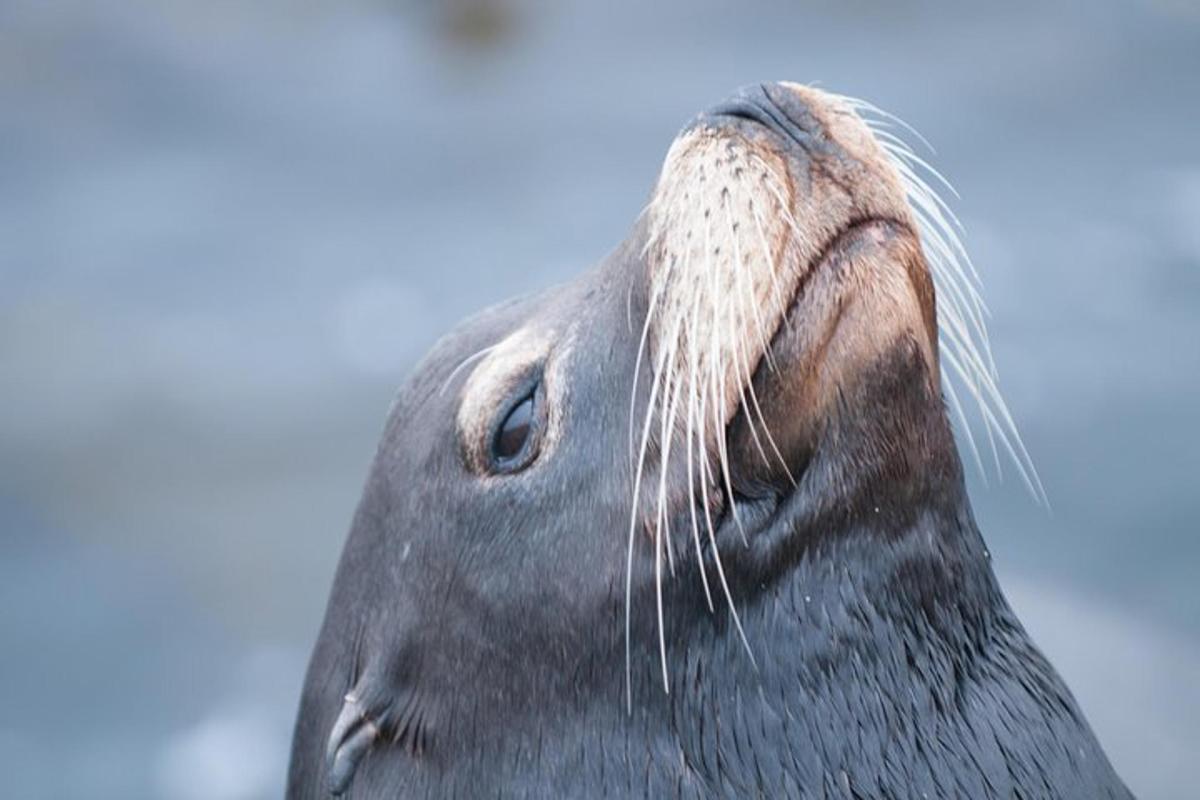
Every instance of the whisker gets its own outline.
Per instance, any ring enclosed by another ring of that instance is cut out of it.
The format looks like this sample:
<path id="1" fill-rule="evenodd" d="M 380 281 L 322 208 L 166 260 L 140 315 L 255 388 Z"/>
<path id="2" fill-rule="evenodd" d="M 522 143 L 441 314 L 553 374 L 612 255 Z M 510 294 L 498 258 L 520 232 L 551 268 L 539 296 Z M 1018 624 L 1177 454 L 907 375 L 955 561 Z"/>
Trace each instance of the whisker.
<path id="1" fill-rule="evenodd" d="M 649 333 L 662 288 L 665 284 L 665 281 L 654 283 L 651 289 L 651 293 L 645 320 L 636 355 L 631 392 L 629 415 L 630 424 L 629 433 L 630 439 L 629 443 L 630 459 L 632 463 L 634 447 L 634 425 L 638 385 L 642 363 L 648 342 Z"/>
<path id="2" fill-rule="evenodd" d="M 761 218 L 756 205 L 752 198 L 748 206 L 755 224 L 757 237 L 766 259 L 771 260 L 771 249 L 768 244 Z M 782 290 L 778 280 L 779 264 L 771 263 L 769 271 L 772 284 L 772 291 L 775 298 L 776 305 L 786 313 L 790 295 L 786 295 Z M 778 371 L 775 365 L 773 357 L 768 348 L 768 364 L 773 371 Z M 781 252 L 780 258 L 781 262 L 783 255 Z"/>
<path id="3" fill-rule="evenodd" d="M 730 510 L 744 541 L 748 543 L 740 517 L 732 501 L 734 494 L 730 474 L 727 444 L 724 432 L 729 418 L 726 395 L 727 372 L 717 363 L 711 366 L 715 379 L 711 387 L 718 393 L 714 398 L 714 439 L 717 445 L 722 477 L 728 494 Z M 705 225 L 705 251 L 708 270 L 713 283 L 712 297 L 715 308 L 723 296 L 717 283 L 717 272 L 713 267 L 712 260 L 711 225 Z M 720 347 L 713 347 L 712 359 L 717 359 L 724 350 Z M 721 326 L 713 324 L 713 337 L 720 336 Z M 714 313 L 714 320 L 719 319 L 723 314 Z"/>
<path id="4" fill-rule="evenodd" d="M 741 313 L 745 303 L 740 303 L 737 309 L 730 303 L 730 317 L 726 323 L 735 329 L 731 338 L 734 344 L 733 361 L 732 366 L 738 374 L 738 387 L 742 408 L 746 410 L 747 425 L 754 443 L 765 465 L 769 465 L 770 461 L 760 440 L 755 426 L 749 412 L 746 393 L 747 384 L 753 393 L 749 369 L 746 363 L 743 339 L 737 335 L 738 324 L 747 321 Z M 742 260 L 731 215 L 726 204 L 725 210 L 734 254 L 734 277 L 741 300 L 745 299 L 745 265 Z M 769 348 L 764 338 L 763 343 L 763 353 L 769 352 Z"/>
<path id="5" fill-rule="evenodd" d="M 712 518 L 708 487 L 715 482 L 710 472 L 707 444 L 703 442 L 702 458 L 700 460 L 701 478 L 700 483 L 707 530 L 714 564 L 722 590 L 732 619 L 744 649 L 750 659 L 752 666 L 757 669 L 756 659 L 745 632 L 727 581 L 715 535 L 715 527 Z M 708 395 L 706 392 L 701 399 L 700 417 L 705 418 Z M 732 497 L 728 501 L 732 506 Z"/>
<path id="6" fill-rule="evenodd" d="M 857 110 L 863 110 L 877 115 L 900 126 L 911 133 L 932 153 L 936 153 L 935 148 L 921 133 L 908 123 L 898 116 L 879 107 L 869 101 L 859 98 L 839 94 L 838 98 L 849 104 Z"/>
<path id="7" fill-rule="evenodd" d="M 659 355 L 643 425 L 641 444 L 635 474 L 627 552 L 626 575 L 625 631 L 627 702 L 629 712 L 632 713 L 632 679 L 631 618 L 633 563 L 633 555 L 636 536 L 641 488 L 650 434 L 659 388 L 662 384 L 660 378 L 665 351 Z M 677 335 L 677 329 L 672 335 Z"/>
<path id="8" fill-rule="evenodd" d="M 981 380 L 987 392 L 988 402 L 980 402 L 979 409 L 993 427 L 997 436 L 1008 452 L 1028 489 L 1039 501 L 1048 506 L 1048 498 L 1045 493 L 1041 480 L 1023 443 L 1010 413 L 997 388 L 986 373 L 976 374 Z M 945 350 L 948 360 L 964 380 L 968 380 L 965 369 L 959 361 L 952 355 L 950 350 Z"/>
<path id="9" fill-rule="evenodd" d="M 694 329 L 689 326 L 688 333 L 689 348 L 688 359 L 689 364 L 687 398 L 686 459 L 689 511 L 698 567 L 707 605 L 710 613 L 715 610 L 703 558 L 696 508 L 695 467 L 693 457 L 696 444 L 693 437 L 703 435 L 702 431 L 698 432 L 696 428 L 698 365 L 698 352 L 695 341 Z M 689 324 L 694 326 L 698 313 L 700 296 L 697 294 Z"/>
<path id="10" fill-rule="evenodd" d="M 681 390 L 679 380 L 674 370 L 680 343 L 676 340 L 670 343 L 670 354 L 666 363 L 670 366 L 664 376 L 667 386 L 664 403 L 665 413 L 661 415 L 660 438 L 660 476 L 657 500 L 658 506 L 658 516 L 656 537 L 666 533 L 666 551 L 672 575 L 674 574 L 674 559 L 670 539 L 670 525 L 668 520 L 667 483 L 672 445 L 675 437 L 674 427 Z"/>
<path id="11" fill-rule="evenodd" d="M 970 451 L 977 468 L 985 485 L 987 485 L 987 474 L 972 432 L 970 422 L 954 389 L 952 381 L 944 381 L 943 385 L 956 413 L 962 424 L 962 429 L 967 439 Z"/>
<path id="12" fill-rule="evenodd" d="M 961 369 L 958 373 L 978 405 L 987 402 L 987 398 L 981 386 L 981 381 L 977 376 L 985 374 L 977 353 L 972 352 L 970 341 L 956 338 L 954 331 L 940 327 L 939 350 L 946 359 L 953 359 Z M 995 440 L 992 430 L 989 426 L 985 426 L 985 432 L 997 472 L 997 478 L 1002 481 L 1002 472 Z"/>
<path id="13" fill-rule="evenodd" d="M 443 395 L 451 383 L 458 374 L 470 364 L 478 360 L 494 350 L 500 345 L 497 343 L 484 348 L 465 358 L 452 370 L 443 383 L 439 391 L 439 396 Z"/>
<path id="14" fill-rule="evenodd" d="M 796 486 L 796 481 L 786 461 L 781 453 L 766 421 L 753 384 L 753 377 L 747 368 L 745 376 L 745 384 L 748 389 L 752 407 L 762 427 L 766 438 L 776 458 L 779 462 L 792 485 Z M 764 355 L 770 364 L 771 348 L 763 330 L 765 326 L 752 299 L 750 304 L 755 313 Z M 747 407 L 746 419 L 753 438 L 764 460 L 764 465 L 769 465 L 770 460 L 762 450 L 751 416 Z M 765 246 L 765 238 L 756 217 L 756 223 L 762 243 L 764 258 L 769 258 L 770 252 Z M 775 280 L 775 264 L 768 263 L 767 268 L 774 282 Z M 736 237 L 734 237 L 737 262 L 741 265 L 740 249 L 736 246 Z M 787 308 L 780 302 L 780 316 L 786 318 Z M 743 393 L 743 405 L 746 406 L 745 393 Z M 731 220 L 731 235 L 733 233 Z"/>
<path id="15" fill-rule="evenodd" d="M 1044 488 L 997 384 L 998 378 L 986 323 L 990 315 L 979 288 L 980 276 L 959 235 L 964 225 L 923 174 L 957 198 L 957 191 L 943 175 L 889 127 L 892 122 L 915 136 L 931 153 L 933 148 L 910 124 L 868 102 L 844 96 L 840 99 L 855 111 L 873 135 L 898 176 L 909 201 L 938 295 L 937 321 L 939 332 L 939 349 L 949 369 L 943 371 L 942 382 L 947 397 L 961 424 L 978 471 L 986 482 L 987 474 L 972 432 L 972 424 L 952 384 L 959 380 L 973 397 L 989 444 L 998 477 L 1003 478 L 999 449 L 1004 449 L 1036 502 L 1049 506 Z"/>

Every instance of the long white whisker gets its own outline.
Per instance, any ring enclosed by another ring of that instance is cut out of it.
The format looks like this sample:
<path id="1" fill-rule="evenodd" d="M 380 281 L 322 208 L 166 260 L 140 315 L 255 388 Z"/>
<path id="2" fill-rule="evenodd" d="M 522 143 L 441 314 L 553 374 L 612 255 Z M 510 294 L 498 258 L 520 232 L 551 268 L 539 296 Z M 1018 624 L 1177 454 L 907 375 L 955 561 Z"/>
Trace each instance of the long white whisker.
<path id="1" fill-rule="evenodd" d="M 655 573 L 660 659 L 665 692 L 670 692 L 665 635 L 665 626 L 662 587 L 662 560 L 664 549 L 674 573 L 674 558 L 671 550 L 669 521 L 667 517 L 669 510 L 666 495 L 667 481 L 670 465 L 670 452 L 674 437 L 674 422 L 678 407 L 679 389 L 675 375 L 683 316 L 682 312 L 678 311 L 671 327 L 672 334 L 664 346 L 664 369 L 660 378 L 664 387 L 661 414 L 660 438 L 659 481 L 655 533 Z"/>
<path id="2" fill-rule="evenodd" d="M 763 414 L 752 380 L 753 376 L 747 373 L 746 382 L 753 408 L 775 457 L 782 467 L 790 483 L 795 487 L 797 483 L 772 434 Z M 776 287 L 776 265 L 770 262 L 770 250 L 766 248 L 765 236 L 758 221 L 757 213 L 751 203 L 751 210 L 754 217 L 765 259 L 768 259 L 767 268 Z M 764 355 L 769 360 L 771 351 L 770 344 L 763 333 L 764 324 L 752 299 L 750 305 L 755 311 L 756 324 L 758 324 Z M 781 319 L 786 319 L 787 308 L 781 301 L 779 304 Z M 752 434 L 754 434 L 754 427 L 748 408 L 746 418 Z M 735 255 L 739 264 L 741 264 L 740 249 L 736 247 L 736 237 L 734 237 L 735 245 Z M 758 436 L 753 435 L 761 453 L 762 448 L 758 441 Z M 769 463 L 769 459 L 763 453 L 764 463 Z M 742 402 L 745 406 L 744 394 Z"/>
<path id="3" fill-rule="evenodd" d="M 679 347 L 679 339 L 669 342 L 670 352 L 666 362 L 668 367 L 663 379 L 666 383 L 666 391 L 664 395 L 664 412 L 661 416 L 660 441 L 660 475 L 657 500 L 658 504 L 658 528 L 655 535 L 666 533 L 666 551 L 672 574 L 674 574 L 674 560 L 670 539 L 670 526 L 668 518 L 667 485 L 669 471 L 671 450 L 675 436 L 675 423 L 681 390 L 681 385 L 677 373 L 677 363 Z M 681 330 L 682 323 L 674 327 Z"/>
<path id="4" fill-rule="evenodd" d="M 975 462 L 985 481 L 987 476 L 965 409 L 952 386 L 955 380 L 961 381 L 974 398 L 989 443 L 998 476 L 1002 476 L 999 448 L 1005 449 L 1034 499 L 1049 506 L 1045 491 L 997 385 L 997 373 L 985 320 L 990 314 L 979 290 L 979 275 L 958 234 L 964 229 L 955 212 L 922 175 L 926 175 L 957 198 L 957 191 L 943 175 L 887 125 L 892 122 L 914 135 L 932 153 L 933 147 L 913 127 L 896 116 L 858 98 L 841 97 L 870 130 L 899 177 L 915 219 L 938 293 L 939 350 L 950 369 L 943 372 L 943 388 L 960 421 Z"/>
<path id="5" fill-rule="evenodd" d="M 854 107 L 877 115 L 902 127 L 911 133 L 932 153 L 937 152 L 932 144 L 918 131 L 908 123 L 898 116 L 879 107 L 869 101 L 851 96 L 841 95 L 840 99 Z"/>
<path id="6" fill-rule="evenodd" d="M 961 199 L 957 191 L 949 181 L 934 167 L 926 160 L 914 152 L 903 140 L 887 131 L 874 130 L 876 136 L 885 139 L 881 144 L 895 155 L 909 162 L 919 166 L 927 172 L 948 191 L 952 193 L 956 199 Z M 950 216 L 954 217 L 953 210 L 939 198 L 939 202 Z"/>
<path id="7" fill-rule="evenodd" d="M 643 425 L 641 444 L 635 473 L 627 554 L 626 575 L 625 632 L 627 700 L 628 710 L 632 713 L 632 662 L 631 639 L 631 611 L 634 543 L 636 539 L 637 523 L 642 480 L 657 396 L 662 383 L 660 379 L 665 350 L 659 356 Z M 673 336 L 679 333 L 675 330 Z"/>
<path id="8" fill-rule="evenodd" d="M 781 315 L 787 315 L 789 297 L 783 293 L 778 278 L 779 265 L 772 261 L 772 254 L 757 207 L 752 198 L 749 204 L 749 209 L 755 225 L 757 239 L 766 259 L 770 262 L 769 269 L 772 286 L 772 292 L 776 305 L 780 310 Z M 768 365 L 772 371 L 778 372 L 773 355 L 768 347 L 767 352 Z M 780 261 L 784 255 L 781 251 Z"/>
<path id="9" fill-rule="evenodd" d="M 752 439 L 765 465 L 769 464 L 770 460 L 761 442 L 751 416 L 746 392 L 747 386 L 753 394 L 752 378 L 745 354 L 742 340 L 735 331 L 740 328 L 742 323 L 749 322 L 740 312 L 744 307 L 744 302 L 739 303 L 737 307 L 731 302 L 729 318 L 726 323 L 735 329 L 731 338 L 734 348 L 732 366 L 739 376 L 738 389 L 748 428 Z M 734 259 L 733 273 L 740 300 L 744 301 L 746 295 L 745 274 L 746 267 L 742 259 L 731 214 L 726 203 L 725 208 Z M 764 354 L 770 351 L 764 338 L 763 345 Z"/>
<path id="10" fill-rule="evenodd" d="M 725 428 L 729 420 L 726 395 L 727 370 L 723 369 L 718 361 L 712 368 L 714 377 L 712 387 L 716 392 L 714 407 L 714 439 L 717 444 L 718 457 L 721 465 L 721 472 L 728 496 L 730 510 L 744 542 L 746 542 L 745 531 L 733 500 L 734 494 L 730 474 Z M 713 301 L 715 310 L 723 295 L 717 283 L 718 275 L 712 263 L 711 227 L 706 224 L 705 235 L 705 251 L 708 271 L 713 282 Z M 715 320 L 724 316 L 723 307 L 720 313 L 714 312 L 713 336 L 719 336 L 722 326 L 715 324 Z M 718 346 L 713 348 L 713 359 L 719 359 L 724 349 Z"/>
<path id="11" fill-rule="evenodd" d="M 636 401 L 641 368 L 648 341 L 648 337 L 656 307 L 661 293 L 661 287 L 665 285 L 665 281 L 657 282 L 652 286 L 650 299 L 638 347 L 635 363 L 631 393 L 629 415 L 630 424 L 629 431 L 629 442 L 630 460 L 633 461 L 634 441 L 634 426 Z"/>
<path id="12" fill-rule="evenodd" d="M 754 317 L 754 324 L 762 351 L 762 357 L 767 363 L 772 363 L 772 354 L 768 337 L 770 332 L 762 317 L 761 312 L 741 273 L 746 270 L 747 265 L 743 258 L 737 234 L 738 226 L 734 223 L 732 212 L 727 203 L 725 207 L 727 225 L 732 245 L 734 258 L 739 274 L 738 283 L 743 299 L 743 309 L 748 305 Z M 774 271 L 774 266 L 770 261 L 770 250 L 763 250 L 763 260 L 767 262 L 767 272 L 772 281 L 775 297 L 779 299 L 778 285 Z M 754 209 L 752 200 L 749 208 Z"/>
<path id="13" fill-rule="evenodd" d="M 1048 499 L 1045 494 L 1044 488 L 1030 457 L 1017 431 L 1017 427 L 997 387 L 985 372 L 975 375 L 983 385 L 989 402 L 979 404 L 980 410 L 992 424 L 998 437 L 1009 453 L 1028 488 L 1040 501 L 1048 505 Z M 963 365 L 947 350 L 943 352 L 948 356 L 948 360 L 964 380 L 968 380 Z"/>
<path id="14" fill-rule="evenodd" d="M 955 361 L 956 370 L 978 404 L 989 402 L 981 380 L 978 376 L 986 374 L 969 340 L 964 341 L 956 337 L 952 329 L 940 327 L 939 349 L 944 357 Z M 1002 474 L 998 451 L 991 427 L 985 425 L 985 432 L 997 472 L 997 478 L 1002 481 Z"/>
<path id="15" fill-rule="evenodd" d="M 444 381 L 439 391 L 439 396 L 444 394 L 450 384 L 458 374 L 470 364 L 478 360 L 494 350 L 500 345 L 494 344 L 486 347 L 463 359 L 451 372 Z"/>
<path id="16" fill-rule="evenodd" d="M 708 487 L 715 482 L 710 471 L 707 444 L 705 440 L 700 460 L 701 479 L 700 484 L 706 524 L 714 563 L 720 584 L 736 629 L 743 646 L 753 665 L 757 670 L 756 660 L 740 619 L 724 570 L 715 535 L 715 528 L 712 517 Z M 700 415 L 702 419 L 706 419 L 708 396 L 706 392 L 701 399 Z M 728 501 L 732 504 L 732 498 Z"/>
<path id="17" fill-rule="evenodd" d="M 945 381 L 943 385 L 956 413 L 962 424 L 962 429 L 967 439 L 973 459 L 985 485 L 987 484 L 987 476 L 980 453 L 971 430 L 970 422 L 954 389 L 952 381 Z"/>
<path id="18" fill-rule="evenodd" d="M 704 562 L 695 505 L 696 501 L 694 451 L 696 447 L 695 437 L 704 435 L 697 428 L 698 351 L 695 339 L 695 326 L 699 308 L 700 294 L 697 292 L 687 333 L 689 343 L 688 352 L 687 425 L 685 438 L 687 443 L 686 458 L 689 510 L 698 567 L 706 601 L 710 612 L 714 612 L 714 605 Z"/>

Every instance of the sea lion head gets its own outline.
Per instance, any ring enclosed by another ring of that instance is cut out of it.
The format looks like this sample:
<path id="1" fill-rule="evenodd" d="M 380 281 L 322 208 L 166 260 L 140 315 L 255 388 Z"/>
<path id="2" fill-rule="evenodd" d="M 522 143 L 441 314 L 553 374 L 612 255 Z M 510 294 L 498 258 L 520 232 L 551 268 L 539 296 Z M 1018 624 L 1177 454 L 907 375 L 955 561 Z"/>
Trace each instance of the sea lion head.
<path id="1" fill-rule="evenodd" d="M 704 641 L 733 641 L 747 665 L 772 656 L 741 618 L 805 551 L 855 521 L 883 531 L 904 529 L 914 515 L 957 508 L 962 478 L 940 391 L 939 323 L 959 366 L 987 399 L 991 380 L 973 334 L 978 311 L 967 283 L 955 277 L 957 244 L 948 228 L 928 225 L 943 213 L 885 128 L 867 126 L 866 105 L 795 84 L 766 84 L 745 89 L 693 120 L 671 145 L 649 203 L 624 243 L 597 267 L 564 286 L 491 308 L 463 323 L 434 346 L 394 402 L 344 551 L 307 681 L 295 738 L 289 797 L 344 791 L 356 777 L 394 788 L 438 779 L 489 757 L 533 763 L 576 725 L 642 727 L 670 714 L 663 700 L 679 675 L 671 654 L 685 653 L 690 679 L 703 682 Z M 932 273 L 940 270 L 951 279 L 939 318 Z"/>

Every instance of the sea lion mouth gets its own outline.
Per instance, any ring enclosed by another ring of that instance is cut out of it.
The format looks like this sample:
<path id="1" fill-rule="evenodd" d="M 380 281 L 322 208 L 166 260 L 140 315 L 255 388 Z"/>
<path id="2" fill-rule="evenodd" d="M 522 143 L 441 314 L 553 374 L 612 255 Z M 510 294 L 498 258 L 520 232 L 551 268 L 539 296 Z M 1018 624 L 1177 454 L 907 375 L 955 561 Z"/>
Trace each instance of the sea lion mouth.
<path id="1" fill-rule="evenodd" d="M 758 433 L 751 409 L 741 405 L 723 432 L 729 457 L 728 475 L 720 474 L 712 502 L 716 509 L 717 543 L 729 540 L 728 532 L 735 528 L 743 541 L 771 524 L 782 499 L 795 487 L 797 478 L 804 470 L 807 453 L 772 435 L 769 451 L 757 437 L 770 432 Z M 750 384 L 758 416 L 765 420 L 770 414 L 767 402 L 783 394 L 771 386 L 787 379 L 779 373 L 778 360 L 798 346 L 797 337 L 807 320 L 811 299 L 806 295 L 813 279 L 838 271 L 857 254 L 863 254 L 898 239 L 914 239 L 915 235 L 904 221 L 891 218 L 875 217 L 850 223 L 823 247 L 815 263 L 806 268 L 793 290 L 791 300 L 751 372 Z M 819 345 L 824 346 L 833 330 L 827 329 Z M 784 459 L 781 448 L 791 450 L 791 458 Z M 788 404 L 785 396 L 777 401 L 782 405 Z"/>
<path id="2" fill-rule="evenodd" d="M 821 404 L 826 401 L 819 386 L 806 385 L 806 375 L 791 375 L 788 371 L 845 375 L 847 364 L 829 364 L 845 358 L 844 349 L 830 348 L 833 337 L 841 332 L 846 305 L 854 300 L 843 295 L 831 301 L 829 289 L 862 276 L 855 270 L 864 260 L 877 263 L 902 262 L 916 254 L 916 235 L 905 220 L 878 216 L 851 222 L 824 245 L 814 263 L 805 268 L 793 288 L 792 298 L 751 371 L 746 391 L 751 407 L 740 406 L 723 431 L 728 448 L 734 455 L 729 466 L 754 463 L 757 454 L 760 469 L 734 471 L 733 488 L 754 496 L 763 494 L 755 486 L 778 492 L 789 490 L 804 469 L 808 453 L 788 428 L 800 418 L 817 416 Z M 770 452 L 765 452 L 760 437 L 769 437 Z M 820 376 L 808 375 L 808 383 L 820 382 Z M 873 338 L 868 334 L 854 334 L 858 338 Z M 789 412 L 794 412 L 789 419 L 778 419 Z M 863 352 L 859 357 L 865 361 L 870 355 Z M 785 459 L 779 448 L 790 455 Z"/>
<path id="3" fill-rule="evenodd" d="M 906 222 L 895 218 L 873 217 L 850 223 L 825 244 L 815 262 L 804 269 L 792 292 L 792 299 L 782 315 L 752 372 L 751 382 L 755 381 L 763 369 L 771 365 L 772 355 L 782 349 L 781 340 L 788 332 L 804 322 L 802 318 L 804 295 L 813 277 L 832 268 L 854 250 L 865 247 L 886 237 L 905 234 L 914 235 Z"/>

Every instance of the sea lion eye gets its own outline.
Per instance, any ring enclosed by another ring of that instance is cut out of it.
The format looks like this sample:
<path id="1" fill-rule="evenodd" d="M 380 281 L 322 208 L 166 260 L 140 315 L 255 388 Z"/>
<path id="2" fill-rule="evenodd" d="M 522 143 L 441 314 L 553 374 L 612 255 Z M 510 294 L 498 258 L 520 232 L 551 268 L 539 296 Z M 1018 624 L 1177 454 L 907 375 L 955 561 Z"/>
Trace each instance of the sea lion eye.
<path id="1" fill-rule="evenodd" d="M 496 430 L 491 447 L 491 454 L 494 468 L 498 471 L 507 472 L 516 472 L 528 465 L 533 456 L 528 446 L 534 432 L 535 418 L 535 391 L 531 391 L 515 404 L 509 411 Z"/>

